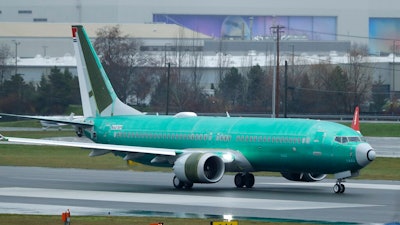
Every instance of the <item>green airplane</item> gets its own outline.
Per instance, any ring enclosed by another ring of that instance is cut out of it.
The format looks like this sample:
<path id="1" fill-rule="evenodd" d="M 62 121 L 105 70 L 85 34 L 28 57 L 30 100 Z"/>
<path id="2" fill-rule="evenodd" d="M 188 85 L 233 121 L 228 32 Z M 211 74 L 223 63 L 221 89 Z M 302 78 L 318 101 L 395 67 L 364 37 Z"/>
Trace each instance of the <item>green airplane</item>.
<path id="1" fill-rule="evenodd" d="M 57 120 L 47 117 L 0 114 L 4 116 L 15 116 L 69 124 L 74 126 L 78 135 L 90 138 L 94 143 L 69 142 L 9 137 L 0 137 L 4 141 L 23 143 L 70 146 L 92 149 L 90 156 L 97 156 L 110 153 L 135 162 L 153 166 L 172 167 L 174 173 L 173 184 L 177 189 L 192 188 L 194 183 L 215 183 L 221 180 L 225 172 L 237 172 L 233 183 L 239 188 L 252 188 L 256 182 L 252 172 L 261 171 L 281 172 L 282 176 L 291 181 L 308 182 L 322 181 L 329 174 L 334 174 L 337 181 L 333 188 L 335 193 L 342 193 L 346 190 L 343 184 L 346 178 L 357 176 L 360 170 L 375 159 L 376 153 L 366 141 L 359 131 L 340 124 L 325 121 L 306 119 L 211 117 L 199 116 L 191 112 L 182 112 L 172 116 L 147 115 L 121 102 L 117 96 L 83 27 L 77 25 L 72 27 L 73 41 L 76 54 L 79 83 L 84 116 L 83 120 Z M 358 107 L 355 113 L 353 128 L 358 127 Z"/>

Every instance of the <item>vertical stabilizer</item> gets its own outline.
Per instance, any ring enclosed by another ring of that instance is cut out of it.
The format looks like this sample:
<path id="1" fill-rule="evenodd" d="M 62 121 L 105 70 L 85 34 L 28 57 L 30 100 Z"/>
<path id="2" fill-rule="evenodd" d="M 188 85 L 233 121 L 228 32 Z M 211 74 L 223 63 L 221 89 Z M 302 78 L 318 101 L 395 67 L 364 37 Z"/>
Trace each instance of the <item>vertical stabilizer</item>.
<path id="1" fill-rule="evenodd" d="M 95 51 L 84 29 L 81 25 L 74 25 L 72 28 L 73 43 L 77 62 L 77 68 L 80 90 L 84 116 L 88 117 L 122 115 L 138 115 L 143 113 L 125 104 L 119 100 Z"/>
<path id="2" fill-rule="evenodd" d="M 351 127 L 353 129 L 360 133 L 359 118 L 359 106 L 356 106 L 354 113 L 354 114 Z"/>

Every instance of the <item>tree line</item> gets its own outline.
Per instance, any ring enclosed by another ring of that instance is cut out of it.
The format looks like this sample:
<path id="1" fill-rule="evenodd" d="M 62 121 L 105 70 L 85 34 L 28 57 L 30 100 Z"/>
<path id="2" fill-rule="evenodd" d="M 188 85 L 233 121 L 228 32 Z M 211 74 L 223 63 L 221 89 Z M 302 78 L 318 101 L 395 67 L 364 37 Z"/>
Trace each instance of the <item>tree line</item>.
<path id="1" fill-rule="evenodd" d="M 218 65 L 219 82 L 210 88 L 213 93 L 205 92 L 204 87 L 200 82 L 205 72 L 201 68 L 204 63 L 202 52 L 186 46 L 196 46 L 195 40 L 186 40 L 178 37 L 175 42 L 163 56 L 146 54 L 141 49 L 142 43 L 138 40 L 132 39 L 122 33 L 118 26 L 102 28 L 98 30 L 94 46 L 117 94 L 122 101 L 133 105 L 142 111 L 157 112 L 161 113 L 166 112 L 193 111 L 203 113 L 272 113 L 272 103 L 273 65 L 266 67 L 256 65 L 238 68 L 229 67 L 229 55 L 219 54 Z M 341 65 L 323 61 L 314 65 L 306 65 L 298 61 L 296 66 L 292 66 L 289 72 L 281 66 L 280 93 L 281 113 L 284 106 L 285 89 L 283 75 L 287 71 L 287 113 L 321 113 L 332 114 L 351 113 L 355 106 L 369 102 L 369 107 L 376 111 L 381 111 L 385 104 L 387 96 L 374 96 L 372 92 L 373 83 L 372 78 L 373 68 L 366 66 L 367 49 L 362 46 L 352 46 L 349 56 L 349 64 Z M 2 75 L 0 82 L 0 112 L 49 115 L 54 114 L 70 114 L 66 110 L 69 104 L 80 104 L 79 89 L 77 78 L 67 70 L 62 71 L 54 66 L 48 74 L 43 74 L 38 84 L 26 83 L 21 75 L 16 74 L 5 80 Z M 167 62 L 174 62 L 168 70 Z"/>
<path id="2" fill-rule="evenodd" d="M 21 74 L 14 74 L 8 79 L 0 83 L 0 111 L 9 113 L 26 114 L 51 115 L 60 115 L 65 114 L 68 107 L 72 104 L 80 104 L 80 98 L 78 82 L 78 78 L 71 73 L 68 69 L 61 71 L 58 67 L 53 67 L 48 75 L 43 75 L 39 83 L 35 84 L 31 82 L 26 83 Z"/>

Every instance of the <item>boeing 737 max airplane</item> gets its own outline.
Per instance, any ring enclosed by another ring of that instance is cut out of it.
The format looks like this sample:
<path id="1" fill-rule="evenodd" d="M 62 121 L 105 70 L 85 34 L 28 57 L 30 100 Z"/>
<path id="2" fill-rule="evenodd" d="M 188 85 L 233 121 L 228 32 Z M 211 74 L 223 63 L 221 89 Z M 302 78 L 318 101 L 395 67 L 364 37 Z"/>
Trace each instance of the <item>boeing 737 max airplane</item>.
<path id="1" fill-rule="evenodd" d="M 194 113 L 184 112 L 171 116 L 146 115 L 120 101 L 117 96 L 83 27 L 78 25 L 72 27 L 73 44 L 76 53 L 79 82 L 84 115 L 83 121 L 60 120 L 31 116 L 24 117 L 74 125 L 78 135 L 83 134 L 96 143 L 67 142 L 35 139 L 27 139 L 11 137 L 0 137 L 4 141 L 22 143 L 36 143 L 50 145 L 72 146 L 92 149 L 90 156 L 97 156 L 109 153 L 147 165 L 163 167 L 172 167 L 174 172 L 173 185 L 177 188 L 192 188 L 194 183 L 215 183 L 221 180 L 225 172 L 237 172 L 233 182 L 239 188 L 245 187 L 250 188 L 255 184 L 254 171 L 271 171 L 280 172 L 283 177 L 292 181 L 307 182 L 321 181 L 328 174 L 334 174 L 337 181 L 333 188 L 335 193 L 343 193 L 345 188 L 342 182 L 347 178 L 358 175 L 359 171 L 375 159 L 375 152 L 358 131 L 346 126 L 331 122 L 307 119 L 251 118 L 219 117 L 208 117 L 198 116 Z M 355 114 L 355 124 L 358 124 L 358 108 Z M 22 116 L 18 115 L 0 114 L 4 116 Z"/>

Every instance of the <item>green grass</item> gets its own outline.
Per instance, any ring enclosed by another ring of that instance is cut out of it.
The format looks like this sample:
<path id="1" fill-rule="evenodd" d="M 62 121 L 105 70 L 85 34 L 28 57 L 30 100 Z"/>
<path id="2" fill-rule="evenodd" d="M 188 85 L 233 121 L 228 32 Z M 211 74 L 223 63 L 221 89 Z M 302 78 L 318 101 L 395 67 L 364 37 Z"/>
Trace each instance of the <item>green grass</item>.
<path id="1" fill-rule="evenodd" d="M 400 137 L 400 123 L 363 123 L 361 120 L 360 127 L 361 132 L 364 136 L 379 137 Z M 350 123 L 342 123 L 345 125 L 350 126 Z"/>
<path id="2" fill-rule="evenodd" d="M 14 121 L 10 121 L 4 122 L 0 120 L 0 127 L 27 127 L 40 128 L 42 127 L 40 123 L 40 121 L 36 120 L 25 120 L 25 119 Z"/>
<path id="3" fill-rule="evenodd" d="M 160 217 L 143 217 L 111 216 L 73 216 L 73 213 L 71 216 L 71 224 L 76 225 L 128 225 L 137 224 L 146 225 L 154 223 L 162 222 L 166 225 L 209 225 L 211 221 L 221 221 L 220 219 L 216 219 L 182 218 Z M 33 215 L 22 215 L 4 214 L 0 214 L 0 218 L 1 224 L 24 225 L 32 225 L 55 224 L 64 224 L 61 220 L 61 216 Z M 266 222 L 246 220 L 240 220 L 239 223 L 241 225 L 262 225 L 277 224 L 281 225 L 312 224 L 317 224 L 310 222 L 282 222 L 276 221 Z"/>

